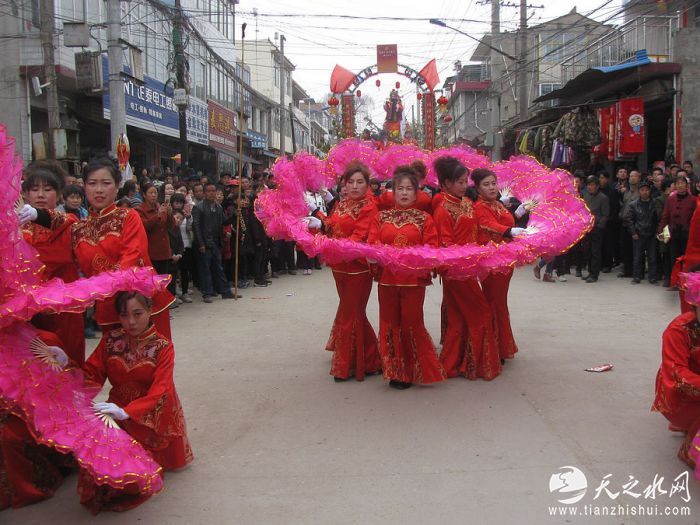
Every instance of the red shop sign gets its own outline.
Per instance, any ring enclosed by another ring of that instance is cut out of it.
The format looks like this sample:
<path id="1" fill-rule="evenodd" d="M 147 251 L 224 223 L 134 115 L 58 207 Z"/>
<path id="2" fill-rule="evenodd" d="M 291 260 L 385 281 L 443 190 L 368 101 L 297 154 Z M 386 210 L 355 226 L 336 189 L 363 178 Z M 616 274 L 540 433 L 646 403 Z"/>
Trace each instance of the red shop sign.
<path id="1" fill-rule="evenodd" d="M 238 117 L 235 112 L 211 100 L 208 100 L 209 122 L 209 146 L 231 152 L 237 152 L 237 141 Z"/>

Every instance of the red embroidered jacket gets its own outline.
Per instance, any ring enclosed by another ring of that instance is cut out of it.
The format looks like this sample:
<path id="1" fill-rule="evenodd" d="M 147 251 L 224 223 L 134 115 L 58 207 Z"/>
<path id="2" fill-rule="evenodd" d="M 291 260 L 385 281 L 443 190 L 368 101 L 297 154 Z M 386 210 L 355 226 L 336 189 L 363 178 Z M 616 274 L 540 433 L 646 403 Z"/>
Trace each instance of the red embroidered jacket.
<path id="1" fill-rule="evenodd" d="M 429 214 L 414 208 L 395 208 L 390 210 L 381 211 L 376 216 L 369 233 L 368 242 L 374 244 L 384 244 L 397 247 L 405 247 L 421 245 L 427 245 L 433 247 L 438 247 L 438 236 L 433 219 Z M 429 273 L 419 277 L 396 274 L 387 268 L 382 268 L 379 284 L 394 286 L 424 286 L 430 284 L 431 278 Z"/>
<path id="2" fill-rule="evenodd" d="M 491 241 L 498 243 L 504 241 L 504 236 L 508 231 L 516 225 L 513 216 L 499 200 L 489 202 L 479 199 L 474 206 L 475 213 L 478 225 L 477 240 L 478 244 L 486 244 Z"/>

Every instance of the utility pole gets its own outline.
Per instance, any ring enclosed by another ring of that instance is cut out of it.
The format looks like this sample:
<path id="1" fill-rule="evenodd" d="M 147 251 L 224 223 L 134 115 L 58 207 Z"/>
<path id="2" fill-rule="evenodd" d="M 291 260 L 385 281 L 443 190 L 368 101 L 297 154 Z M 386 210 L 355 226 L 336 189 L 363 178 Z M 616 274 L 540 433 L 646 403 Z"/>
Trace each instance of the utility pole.
<path id="1" fill-rule="evenodd" d="M 529 106 L 528 94 L 527 75 L 526 67 L 528 50 L 527 23 L 527 0 L 520 0 L 520 46 L 518 74 L 518 98 L 519 118 L 521 122 L 526 120 Z"/>
<path id="2" fill-rule="evenodd" d="M 124 88 L 124 83 L 122 75 L 123 67 L 123 58 L 121 41 L 121 13 L 120 0 L 106 0 L 107 6 L 108 67 L 109 75 L 110 117 L 110 150 L 116 153 L 116 145 L 122 133 L 126 136 L 126 114 Z"/>
<path id="3" fill-rule="evenodd" d="M 56 154 L 55 131 L 61 128 L 61 123 L 56 81 L 54 50 L 54 0 L 41 0 L 41 10 L 40 27 L 43 52 L 45 83 L 46 85 L 48 124 L 48 157 L 52 159 L 56 159 Z"/>
<path id="4" fill-rule="evenodd" d="M 175 0 L 176 15 L 173 24 L 173 42 L 175 57 L 177 88 L 187 90 L 186 65 L 186 57 L 184 51 L 184 27 L 181 0 Z M 185 168 L 188 164 L 187 116 L 187 104 L 178 106 L 179 125 L 180 157 L 180 167 Z"/>
<path id="5" fill-rule="evenodd" d="M 491 16 L 491 21 L 492 47 L 490 55 L 490 60 L 491 70 L 490 74 L 491 82 L 490 90 L 491 108 L 491 128 L 493 135 L 492 161 L 497 161 L 501 160 L 502 141 L 502 136 L 500 132 L 501 121 L 500 112 L 500 83 L 501 71 L 500 62 L 502 58 L 495 50 L 499 49 L 500 37 L 500 0 L 491 0 L 492 11 Z"/>
<path id="6" fill-rule="evenodd" d="M 280 156 L 285 157 L 286 155 L 285 147 L 286 125 L 285 127 L 286 121 L 285 89 L 286 83 L 286 73 L 284 59 L 285 61 L 284 52 L 284 43 L 286 39 L 282 33 L 280 37 L 281 65 L 280 70 L 280 104 L 279 108 L 280 118 Z"/>

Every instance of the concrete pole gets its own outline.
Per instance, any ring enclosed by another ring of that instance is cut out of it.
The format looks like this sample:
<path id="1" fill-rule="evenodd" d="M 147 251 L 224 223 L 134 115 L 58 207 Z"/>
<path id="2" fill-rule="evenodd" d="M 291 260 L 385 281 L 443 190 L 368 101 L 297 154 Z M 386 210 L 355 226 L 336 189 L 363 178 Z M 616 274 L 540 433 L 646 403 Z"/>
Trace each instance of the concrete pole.
<path id="1" fill-rule="evenodd" d="M 280 104 L 279 108 L 280 116 L 280 155 L 285 157 L 286 153 L 285 149 L 286 145 L 285 143 L 286 129 L 285 123 L 286 117 L 285 92 L 286 82 L 286 73 L 284 61 L 284 43 L 286 39 L 284 35 L 280 35 L 281 66 L 280 69 Z"/>
<path id="2" fill-rule="evenodd" d="M 44 66 L 44 73 L 45 79 L 43 83 L 48 85 L 46 85 L 48 124 L 48 157 L 52 159 L 56 159 L 56 154 L 55 131 L 61 128 L 61 123 L 57 89 L 57 79 L 55 69 L 54 46 L 54 0 L 41 0 L 40 27 Z"/>
<path id="3" fill-rule="evenodd" d="M 500 89 L 501 83 L 500 79 L 502 70 L 500 64 L 502 57 L 492 48 L 490 55 L 491 73 L 490 72 L 491 84 L 490 88 L 491 110 L 491 130 L 493 134 L 493 141 L 492 160 L 497 161 L 501 160 L 502 141 L 502 136 L 500 132 L 501 123 L 500 110 Z M 492 9 L 491 24 L 492 46 L 499 50 L 500 38 L 500 0 L 491 0 Z"/>
<path id="4" fill-rule="evenodd" d="M 518 74 L 518 97 L 519 119 L 521 122 L 527 119 L 529 103 L 528 97 L 526 64 L 528 52 L 527 23 L 527 0 L 520 0 L 520 46 Z"/>
<path id="5" fill-rule="evenodd" d="M 107 0 L 107 28 L 108 50 L 109 80 L 110 112 L 110 150 L 115 154 L 117 141 L 122 133 L 126 134 L 126 118 L 124 84 L 122 73 L 123 65 L 122 60 L 123 56 L 122 47 L 120 42 L 121 34 L 121 15 L 120 0 Z"/>

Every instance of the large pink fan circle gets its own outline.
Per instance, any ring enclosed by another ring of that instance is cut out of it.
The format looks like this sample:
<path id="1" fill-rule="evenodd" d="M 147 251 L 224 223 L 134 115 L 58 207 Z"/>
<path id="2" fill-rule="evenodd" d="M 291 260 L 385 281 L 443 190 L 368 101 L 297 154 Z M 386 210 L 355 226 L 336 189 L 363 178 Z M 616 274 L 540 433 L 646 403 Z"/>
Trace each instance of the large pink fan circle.
<path id="1" fill-rule="evenodd" d="M 495 163 L 470 148 L 461 146 L 426 152 L 414 146 L 396 144 L 378 152 L 372 142 L 348 139 L 333 147 L 326 159 L 319 159 L 306 153 L 299 153 L 292 160 L 280 159 L 272 167 L 277 189 L 263 191 L 257 202 L 256 213 L 270 236 L 277 239 L 293 240 L 310 256 L 320 255 L 329 264 L 361 258 L 372 259 L 398 273 L 418 275 L 437 268 L 443 275 L 455 278 L 481 277 L 492 271 L 506 271 L 516 265 L 530 264 L 539 256 L 550 257 L 560 254 L 578 242 L 593 226 L 593 218 L 582 199 L 576 194 L 570 174 L 562 170 L 550 170 L 533 159 L 525 156 L 514 157 L 507 161 Z M 333 187 L 347 164 L 354 160 L 360 160 L 368 166 L 376 178 L 383 180 L 390 178 L 395 167 L 421 159 L 428 168 L 427 183 L 437 185 L 433 162 L 444 155 L 456 157 L 471 170 L 481 167 L 492 169 L 496 173 L 500 188 L 509 187 L 515 197 L 522 201 L 537 200 L 540 204 L 531 212 L 528 227 L 531 233 L 506 243 L 433 248 L 422 246 L 401 248 L 382 245 L 372 245 L 310 233 L 302 220 L 308 213 L 303 191 Z"/>

